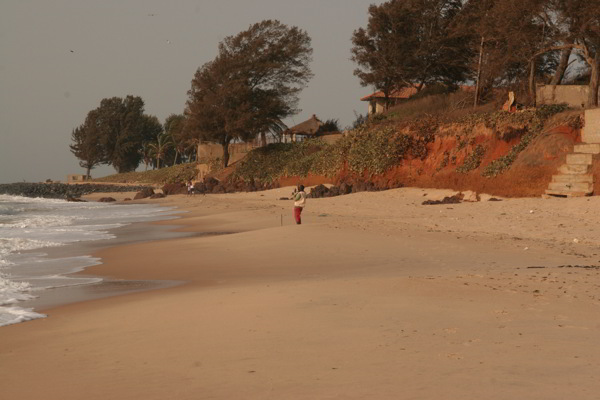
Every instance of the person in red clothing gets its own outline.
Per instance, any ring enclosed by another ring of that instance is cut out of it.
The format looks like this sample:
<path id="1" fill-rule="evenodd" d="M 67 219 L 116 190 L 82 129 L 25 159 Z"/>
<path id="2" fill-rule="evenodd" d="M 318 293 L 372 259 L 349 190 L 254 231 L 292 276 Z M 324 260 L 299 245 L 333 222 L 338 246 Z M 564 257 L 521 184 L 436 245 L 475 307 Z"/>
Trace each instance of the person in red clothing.
<path id="1" fill-rule="evenodd" d="M 301 214 L 306 202 L 306 194 L 304 191 L 304 186 L 299 184 L 297 190 L 293 195 L 294 203 L 294 216 L 297 224 L 301 224 Z"/>

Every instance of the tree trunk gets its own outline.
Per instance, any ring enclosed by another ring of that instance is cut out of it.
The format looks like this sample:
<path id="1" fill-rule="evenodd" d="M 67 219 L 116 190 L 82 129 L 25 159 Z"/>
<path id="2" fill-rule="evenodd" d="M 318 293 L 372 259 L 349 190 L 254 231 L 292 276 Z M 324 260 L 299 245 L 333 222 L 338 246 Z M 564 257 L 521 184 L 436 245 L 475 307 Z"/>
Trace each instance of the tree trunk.
<path id="1" fill-rule="evenodd" d="M 86 177 L 86 179 L 90 179 L 91 177 L 91 169 L 93 169 L 89 166 L 87 166 Z"/>
<path id="2" fill-rule="evenodd" d="M 564 77 L 564 75 L 568 66 L 568 62 L 573 48 L 567 48 L 562 50 L 560 60 L 554 75 L 549 85 L 559 85 Z"/>
<path id="3" fill-rule="evenodd" d="M 529 77 L 528 86 L 529 96 L 531 100 L 534 107 L 536 106 L 536 97 L 535 78 L 536 62 L 534 57 L 530 62 L 530 66 Z"/>
<path id="4" fill-rule="evenodd" d="M 479 95 L 480 84 L 481 72 L 481 68 L 483 52 L 484 42 L 484 38 L 482 35 L 481 39 L 479 56 L 477 74 L 475 95 L 474 102 L 474 107 L 478 107 Z"/>
<path id="5" fill-rule="evenodd" d="M 228 147 L 229 143 L 222 143 L 223 151 L 223 166 L 225 169 L 228 165 L 229 159 L 230 158 L 229 149 Z"/>
<path id="6" fill-rule="evenodd" d="M 590 81 L 589 86 L 588 103 L 588 107 L 598 107 L 599 79 L 599 71 L 600 55 L 600 51 L 597 50 L 594 58 L 592 63 L 590 63 L 591 71 Z"/>
<path id="7" fill-rule="evenodd" d="M 265 132 L 261 132 L 261 136 L 260 134 L 261 140 L 261 146 L 265 146 L 267 145 L 266 140 L 266 134 Z"/>
<path id="8" fill-rule="evenodd" d="M 384 112 L 386 112 L 388 110 L 389 106 L 389 89 L 386 89 L 384 92 Z"/>

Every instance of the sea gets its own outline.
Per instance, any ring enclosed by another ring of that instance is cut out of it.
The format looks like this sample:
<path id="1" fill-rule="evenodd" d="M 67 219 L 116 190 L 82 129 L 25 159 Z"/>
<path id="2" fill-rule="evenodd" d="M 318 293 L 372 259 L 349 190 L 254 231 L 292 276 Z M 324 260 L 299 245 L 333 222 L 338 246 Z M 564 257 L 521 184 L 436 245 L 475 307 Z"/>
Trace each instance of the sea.
<path id="1" fill-rule="evenodd" d="M 109 241 L 115 238 L 119 228 L 138 222 L 145 222 L 178 218 L 174 208 L 157 205 L 89 202 L 69 202 L 61 200 L 0 195 L 0 327 L 47 316 L 25 305 L 55 289 L 86 285 L 99 285 L 103 278 L 94 277 L 71 276 L 74 272 L 79 272 L 90 266 L 100 264 L 101 260 L 88 255 L 80 255 L 81 251 L 69 251 L 93 242 Z M 57 252 L 61 257 L 49 256 L 49 252 L 60 247 L 67 251 Z"/>

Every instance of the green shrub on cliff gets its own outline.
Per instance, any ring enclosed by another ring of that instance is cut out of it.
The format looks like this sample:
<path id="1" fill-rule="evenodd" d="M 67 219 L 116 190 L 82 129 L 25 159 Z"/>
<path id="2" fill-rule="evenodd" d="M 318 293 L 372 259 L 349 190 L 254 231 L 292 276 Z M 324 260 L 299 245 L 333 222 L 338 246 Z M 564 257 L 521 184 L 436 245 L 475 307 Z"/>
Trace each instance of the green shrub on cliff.
<path id="1" fill-rule="evenodd" d="M 249 181 L 271 182 L 283 176 L 306 176 L 310 173 L 319 175 L 332 176 L 339 172 L 346 162 L 350 171 L 357 174 L 367 173 L 371 175 L 382 173 L 398 163 L 410 153 L 412 156 L 422 158 L 426 153 L 426 140 L 421 137 L 397 133 L 392 127 L 363 126 L 349 132 L 334 144 L 328 144 L 318 139 L 312 139 L 301 142 L 272 144 L 265 147 L 253 150 L 240 164 L 233 174 L 233 178 Z"/>
<path id="2" fill-rule="evenodd" d="M 472 153 L 467 156 L 462 165 L 457 168 L 456 167 L 456 171 L 460 173 L 467 173 L 479 167 L 483 158 L 485 154 L 485 148 L 480 144 L 475 147 Z"/>
<path id="3" fill-rule="evenodd" d="M 556 114 L 564 111 L 569 107 L 565 104 L 557 105 L 545 105 L 533 110 L 528 110 L 518 113 L 503 113 L 505 114 L 512 115 L 523 120 L 525 124 L 528 128 L 528 132 L 522 136 L 520 142 L 511 148 L 507 154 L 493 161 L 484 168 L 482 172 L 482 176 L 489 177 L 494 177 L 508 170 L 517 157 L 519 153 L 525 149 L 530 144 L 532 140 L 540 134 L 543 130 L 545 122 L 551 117 Z"/>
<path id="4" fill-rule="evenodd" d="M 231 177 L 247 181 L 271 182 L 282 176 L 306 176 L 309 172 L 313 172 L 313 166 L 318 162 L 322 163 L 322 159 L 326 158 L 331 146 L 321 140 L 315 139 L 300 142 L 288 143 L 275 143 L 253 150 L 241 161 Z"/>
<path id="5" fill-rule="evenodd" d="M 339 143 L 339 146 L 344 146 L 346 150 L 346 157 L 349 169 L 354 173 L 361 174 L 367 171 L 370 175 L 382 173 L 398 163 L 405 157 L 407 153 L 417 142 L 412 136 L 405 134 L 399 134 L 390 126 L 377 129 L 368 129 L 362 128 L 350 133 L 348 141 Z"/>

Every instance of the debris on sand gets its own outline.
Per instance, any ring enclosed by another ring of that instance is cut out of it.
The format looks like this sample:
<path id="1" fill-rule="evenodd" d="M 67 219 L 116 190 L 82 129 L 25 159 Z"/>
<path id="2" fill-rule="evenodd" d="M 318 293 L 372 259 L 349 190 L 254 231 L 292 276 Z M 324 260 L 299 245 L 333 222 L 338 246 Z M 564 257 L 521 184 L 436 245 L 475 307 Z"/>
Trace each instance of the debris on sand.
<path id="1" fill-rule="evenodd" d="M 452 196 L 448 196 L 444 197 L 442 200 L 427 200 L 422 202 L 422 205 L 428 205 L 449 204 L 455 204 L 460 203 L 462 199 L 462 193 L 458 193 Z"/>

